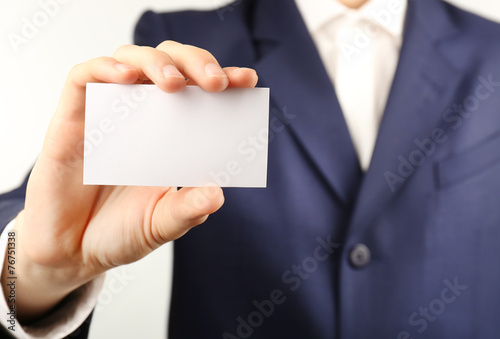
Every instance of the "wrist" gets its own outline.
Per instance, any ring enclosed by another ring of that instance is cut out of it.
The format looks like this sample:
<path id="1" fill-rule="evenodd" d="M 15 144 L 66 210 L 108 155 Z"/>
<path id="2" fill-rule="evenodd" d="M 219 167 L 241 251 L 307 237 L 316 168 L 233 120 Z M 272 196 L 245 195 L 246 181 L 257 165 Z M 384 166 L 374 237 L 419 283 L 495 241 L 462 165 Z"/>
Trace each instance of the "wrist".
<path id="1" fill-rule="evenodd" d="M 29 256 L 26 253 L 22 246 L 22 241 L 19 242 L 20 236 L 22 232 L 25 213 L 21 212 L 16 219 L 14 227 L 11 231 L 15 240 L 15 264 L 16 288 L 18 292 L 15 301 L 16 313 L 18 319 L 23 322 L 30 322 L 42 317 L 47 314 L 65 298 L 69 294 L 74 290 L 91 280 L 91 277 L 85 278 L 81 276 L 80 270 L 73 268 L 57 268 L 39 264 Z M 9 271 L 9 265 L 12 272 L 12 267 L 6 255 L 3 266 L 1 277 L 2 286 L 4 286 L 4 294 L 7 299 L 9 291 L 5 289 L 7 277 L 10 276 Z M 8 246 L 7 253 L 13 251 Z"/>

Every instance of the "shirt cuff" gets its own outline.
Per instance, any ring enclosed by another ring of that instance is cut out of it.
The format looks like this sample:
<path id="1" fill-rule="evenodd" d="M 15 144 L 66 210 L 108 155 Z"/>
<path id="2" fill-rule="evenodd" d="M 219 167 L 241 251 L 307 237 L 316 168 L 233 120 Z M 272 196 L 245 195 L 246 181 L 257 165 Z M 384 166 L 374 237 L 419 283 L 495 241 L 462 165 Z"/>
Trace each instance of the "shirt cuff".
<path id="1" fill-rule="evenodd" d="M 105 280 L 105 273 L 74 291 L 63 300 L 51 313 L 34 323 L 22 326 L 16 318 L 11 319 L 9 314 L 11 311 L 4 296 L 3 290 L 6 286 L 1 285 L 0 308 L 0 320 L 1 326 L 7 329 L 10 334 L 17 338 L 31 339 L 54 338 L 63 338 L 71 334 L 83 324 L 90 314 L 95 306 Z M 9 223 L 0 236 L 0 268 L 3 268 L 9 235 L 14 225 L 15 219 Z M 13 290 L 17 293 L 20 292 Z"/>

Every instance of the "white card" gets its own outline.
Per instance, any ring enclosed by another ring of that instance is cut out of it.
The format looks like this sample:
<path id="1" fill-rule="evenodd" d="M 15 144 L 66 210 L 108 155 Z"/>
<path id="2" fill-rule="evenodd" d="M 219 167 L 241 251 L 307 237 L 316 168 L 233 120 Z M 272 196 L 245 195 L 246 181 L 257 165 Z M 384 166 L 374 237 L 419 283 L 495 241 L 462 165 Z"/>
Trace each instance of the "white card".
<path id="1" fill-rule="evenodd" d="M 84 153 L 84 184 L 93 185 L 171 186 L 194 187 L 208 186 L 233 187 L 266 187 L 267 173 L 269 102 L 269 88 L 242 89 L 232 88 L 220 93 L 208 93 L 195 86 L 189 86 L 181 92 L 170 94 L 162 91 L 154 85 L 125 85 L 88 83 L 87 86 Z"/>

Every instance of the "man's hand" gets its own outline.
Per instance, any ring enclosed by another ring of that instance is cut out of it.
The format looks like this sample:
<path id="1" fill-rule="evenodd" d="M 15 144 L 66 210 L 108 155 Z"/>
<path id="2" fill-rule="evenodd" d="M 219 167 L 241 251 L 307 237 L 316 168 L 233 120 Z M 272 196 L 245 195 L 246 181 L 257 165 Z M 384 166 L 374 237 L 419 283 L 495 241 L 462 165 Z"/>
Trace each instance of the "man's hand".
<path id="1" fill-rule="evenodd" d="M 257 81 L 256 72 L 250 69 L 232 67 L 221 69 L 214 57 L 205 50 L 167 40 L 156 48 L 125 46 L 117 50 L 113 58 L 102 57 L 74 67 L 66 82 L 59 105 L 47 132 L 42 151 L 30 177 L 27 192 L 25 210 L 18 216 L 15 227 L 19 244 L 17 275 L 19 291 L 17 302 L 18 317 L 26 322 L 35 319 L 48 312 L 72 291 L 110 268 L 139 260 L 166 242 L 179 238 L 193 227 L 205 221 L 209 215 L 220 208 L 224 200 L 221 188 L 198 188 L 148 187 L 83 186 L 83 157 L 84 119 L 86 84 L 90 82 L 101 82 L 125 84 L 153 83 L 166 92 L 179 92 L 187 85 L 197 85 L 209 92 L 222 91 L 228 87 L 254 87 Z"/>

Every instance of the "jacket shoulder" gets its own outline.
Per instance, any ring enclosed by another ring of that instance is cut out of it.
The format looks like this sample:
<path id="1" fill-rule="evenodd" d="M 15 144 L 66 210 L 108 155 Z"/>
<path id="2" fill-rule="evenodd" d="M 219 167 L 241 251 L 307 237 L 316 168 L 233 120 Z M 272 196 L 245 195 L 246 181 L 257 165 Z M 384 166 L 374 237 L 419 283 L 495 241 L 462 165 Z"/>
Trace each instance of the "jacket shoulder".
<path id="1" fill-rule="evenodd" d="M 489 20 L 485 18 L 459 8 L 448 3 L 444 3 L 450 16 L 454 22 L 460 33 L 457 37 L 460 44 L 476 57 L 478 61 L 491 63 L 500 64 L 500 23 Z"/>
<path id="2" fill-rule="evenodd" d="M 154 47 L 166 40 L 174 40 L 181 43 L 192 45 L 209 50 L 217 57 L 224 57 L 230 48 L 233 52 L 238 50 L 235 46 L 241 45 L 241 41 L 249 38 L 249 18 L 251 14 L 252 0 L 238 0 L 223 7 L 209 10 L 195 10 L 161 13 L 150 11 L 145 12 L 138 21 L 134 34 L 134 40 L 137 45 L 149 46 Z"/>

